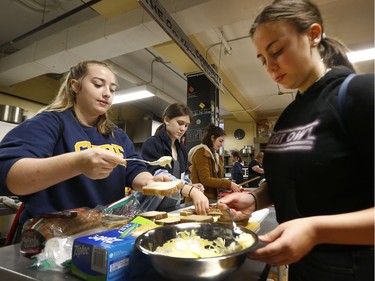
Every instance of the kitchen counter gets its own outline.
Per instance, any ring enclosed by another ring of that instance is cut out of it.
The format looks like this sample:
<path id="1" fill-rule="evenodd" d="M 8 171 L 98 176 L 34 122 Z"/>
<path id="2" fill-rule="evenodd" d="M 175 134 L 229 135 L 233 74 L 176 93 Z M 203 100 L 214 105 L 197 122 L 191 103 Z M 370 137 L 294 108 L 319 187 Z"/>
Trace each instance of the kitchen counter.
<path id="1" fill-rule="evenodd" d="M 0 203 L 0 216 L 12 215 L 16 214 L 17 210 L 18 209 L 11 208 L 4 204 L 5 203 Z"/>
<path id="2" fill-rule="evenodd" d="M 4 243 L 5 241 L 10 229 L 14 219 L 16 212 L 17 214 L 17 209 L 12 208 L 5 204 L 1 202 L 0 205 L 0 248 Z"/>
<path id="3" fill-rule="evenodd" d="M 30 259 L 23 256 L 20 252 L 20 245 L 18 244 L 13 245 L 0 248 L 0 280 L 25 281 L 79 281 L 81 279 L 70 274 L 51 271 L 39 271 L 35 269 L 26 268 L 32 263 Z M 260 262 L 247 259 L 241 268 L 223 280 L 234 280 L 239 281 L 243 280 L 250 281 L 266 280 L 269 267 L 265 264 Z M 277 224 L 275 217 L 275 212 L 273 208 L 270 208 L 270 212 L 261 223 L 261 227 L 257 234 L 262 234 L 267 232 L 274 228 Z M 152 268 L 148 270 L 145 269 L 145 273 L 134 278 L 130 281 L 145 281 L 149 280 L 160 281 L 166 280 Z"/>

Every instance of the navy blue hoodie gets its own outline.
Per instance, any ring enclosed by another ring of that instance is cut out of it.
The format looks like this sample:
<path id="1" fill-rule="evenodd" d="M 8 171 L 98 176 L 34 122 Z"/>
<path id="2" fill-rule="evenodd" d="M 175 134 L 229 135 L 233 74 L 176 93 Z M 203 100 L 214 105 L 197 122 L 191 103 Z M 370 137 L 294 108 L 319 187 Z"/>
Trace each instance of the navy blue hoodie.
<path id="1" fill-rule="evenodd" d="M 13 195 L 8 189 L 6 183 L 6 177 L 12 165 L 18 160 L 24 158 L 46 158 L 70 152 L 85 150 L 95 146 L 114 151 L 126 158 L 140 158 L 140 155 L 135 152 L 133 144 L 123 130 L 114 126 L 114 137 L 101 135 L 95 127 L 86 127 L 82 125 L 74 118 L 72 110 L 70 109 L 63 112 L 43 112 L 20 124 L 6 135 L 0 144 L 0 195 Z M 20 219 L 22 224 L 28 219 L 52 212 L 83 207 L 93 208 L 99 205 L 106 205 L 125 197 L 125 187 L 131 187 L 134 178 L 141 172 L 147 171 L 146 165 L 136 161 L 129 161 L 126 166 L 118 165 L 106 179 L 93 180 L 83 175 L 77 176 L 57 184 L 39 192 L 25 196 L 21 196 L 21 200 L 26 204 Z"/>

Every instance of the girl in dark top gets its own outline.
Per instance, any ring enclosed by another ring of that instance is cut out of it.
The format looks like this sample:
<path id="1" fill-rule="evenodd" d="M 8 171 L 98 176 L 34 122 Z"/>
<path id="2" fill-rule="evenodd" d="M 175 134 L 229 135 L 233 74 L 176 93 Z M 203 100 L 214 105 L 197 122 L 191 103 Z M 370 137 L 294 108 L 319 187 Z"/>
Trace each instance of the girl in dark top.
<path id="1" fill-rule="evenodd" d="M 243 182 L 243 169 L 242 171 L 243 166 L 241 164 L 241 158 L 238 151 L 234 150 L 232 152 L 231 150 L 230 157 L 231 161 L 233 164 L 231 171 L 231 179 L 237 184 L 239 184 Z"/>
<path id="2" fill-rule="evenodd" d="M 252 194 L 231 194 L 221 199 L 219 206 L 223 210 L 228 206 L 232 208 L 235 219 L 246 218 L 254 211 L 274 204 L 279 224 L 273 231 L 258 238 L 266 245 L 252 253 L 249 257 L 274 265 L 289 265 L 289 281 L 374 281 L 374 75 L 356 75 L 344 90 L 344 100 L 338 94 L 344 81 L 354 70 L 347 57 L 345 47 L 338 41 L 325 35 L 322 17 L 317 6 L 308 0 L 277 0 L 265 8 L 255 20 L 250 32 L 257 56 L 272 79 L 287 89 L 299 89 L 296 98 L 284 111 L 278 119 L 265 151 L 264 162 L 266 181 Z M 353 177 L 353 162 L 361 177 Z"/>
<path id="3" fill-rule="evenodd" d="M 156 160 L 163 156 L 172 156 L 172 167 L 148 166 L 148 170 L 153 174 L 165 174 L 182 180 L 185 184 L 181 191 L 182 195 L 191 199 L 194 203 L 197 214 L 205 214 L 209 207 L 209 201 L 203 193 L 204 189 L 201 183 L 191 184 L 187 174 L 188 170 L 187 152 L 185 148 L 180 142 L 181 137 L 184 135 L 192 119 L 192 114 L 190 110 L 186 105 L 179 103 L 175 103 L 168 106 L 163 113 L 163 124 L 157 130 L 154 135 L 146 140 L 142 147 L 142 156 L 145 160 L 152 161 Z M 155 210 L 163 211 L 171 209 L 180 203 L 181 198 L 172 198 L 153 196 L 145 196 L 138 192 L 136 195 L 141 204 L 142 209 L 146 211 Z"/>
<path id="4" fill-rule="evenodd" d="M 251 187 L 258 187 L 259 182 L 264 178 L 264 174 L 263 161 L 264 154 L 263 152 L 259 152 L 255 158 L 249 163 L 248 169 L 249 179 L 252 179 L 256 177 L 260 177 L 259 178 L 250 182 L 249 185 Z"/>

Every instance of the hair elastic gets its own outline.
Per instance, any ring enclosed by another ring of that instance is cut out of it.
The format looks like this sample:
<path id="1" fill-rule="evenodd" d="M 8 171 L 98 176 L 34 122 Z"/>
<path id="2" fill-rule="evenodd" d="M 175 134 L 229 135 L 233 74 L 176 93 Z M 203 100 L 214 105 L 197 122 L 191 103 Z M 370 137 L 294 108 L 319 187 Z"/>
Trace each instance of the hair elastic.
<path id="1" fill-rule="evenodd" d="M 188 193 L 188 197 L 190 197 L 190 194 L 192 190 L 194 187 L 195 186 L 191 186 L 191 187 Z"/>
<path id="2" fill-rule="evenodd" d="M 256 212 L 258 208 L 257 204 L 258 206 L 257 202 L 257 199 L 255 195 L 253 193 L 249 193 L 254 199 L 255 210 Z"/>

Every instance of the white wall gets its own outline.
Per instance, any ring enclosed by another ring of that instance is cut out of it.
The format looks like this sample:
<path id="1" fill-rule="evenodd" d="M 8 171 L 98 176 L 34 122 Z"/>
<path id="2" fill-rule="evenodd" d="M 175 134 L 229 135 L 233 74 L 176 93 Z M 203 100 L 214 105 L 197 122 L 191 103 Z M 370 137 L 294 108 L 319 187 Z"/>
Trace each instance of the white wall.
<path id="1" fill-rule="evenodd" d="M 4 122 L 0 121 L 0 142 L 6 134 L 12 129 L 17 126 L 17 124 L 7 123 L 9 122 Z"/>

